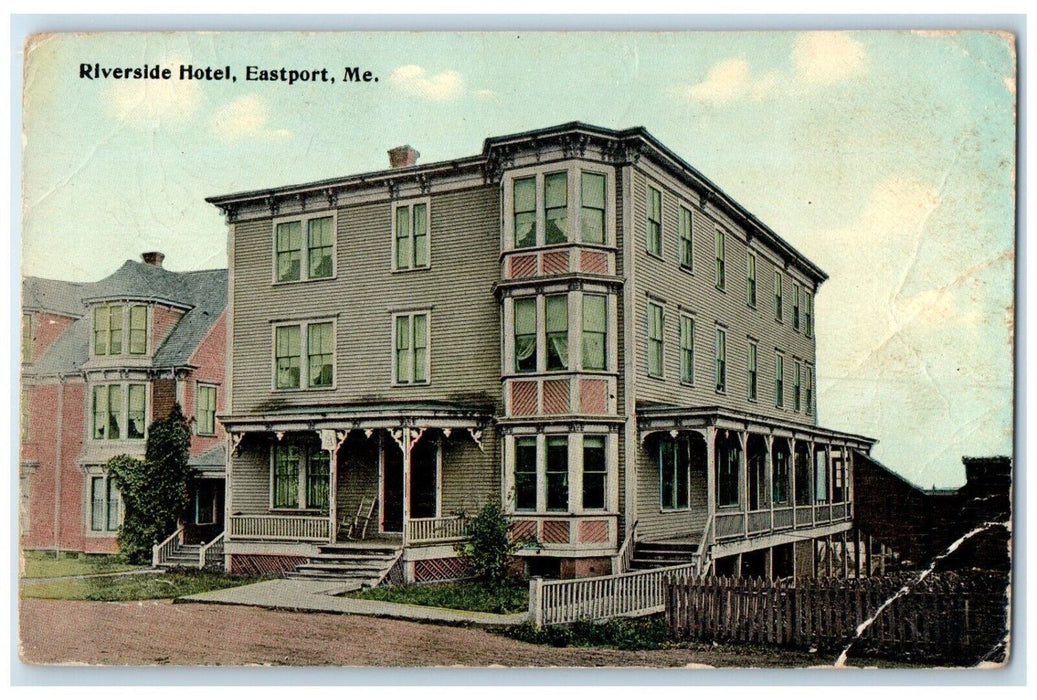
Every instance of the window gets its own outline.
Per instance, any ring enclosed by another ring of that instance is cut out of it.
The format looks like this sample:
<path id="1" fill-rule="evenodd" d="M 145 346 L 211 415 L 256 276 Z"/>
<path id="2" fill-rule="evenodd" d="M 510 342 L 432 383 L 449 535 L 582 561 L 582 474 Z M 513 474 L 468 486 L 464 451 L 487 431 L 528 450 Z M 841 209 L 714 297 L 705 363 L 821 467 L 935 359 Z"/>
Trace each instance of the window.
<path id="1" fill-rule="evenodd" d="M 200 435 L 215 435 L 216 393 L 217 389 L 214 385 L 197 384 L 195 432 Z"/>
<path id="2" fill-rule="evenodd" d="M 395 248 L 393 270 L 423 269 L 429 266 L 428 202 L 397 205 L 394 210 L 395 231 L 394 242 Z"/>
<path id="3" fill-rule="evenodd" d="M 797 412 L 801 410 L 801 365 L 799 361 L 794 361 L 794 382 L 793 405 L 793 410 Z"/>
<path id="4" fill-rule="evenodd" d="M 93 424 L 92 431 L 92 439 L 141 439 L 145 438 L 146 418 L 146 384 L 103 384 L 93 386 L 92 401 Z"/>
<path id="5" fill-rule="evenodd" d="M 792 288 L 792 320 L 793 328 L 796 332 L 800 330 L 800 287 L 798 283 L 793 283 Z"/>
<path id="6" fill-rule="evenodd" d="M 715 338 L 715 383 L 716 391 L 722 393 L 726 391 L 726 333 L 723 329 L 717 328 Z"/>
<path id="7" fill-rule="evenodd" d="M 582 504 L 584 510 L 600 510 L 606 508 L 606 485 L 607 469 L 605 437 L 601 436 L 583 435 L 583 455 Z"/>
<path id="8" fill-rule="evenodd" d="M 532 436 L 518 437 L 515 442 L 515 510 L 537 510 L 537 438 Z"/>
<path id="9" fill-rule="evenodd" d="M 287 282 L 328 278 L 334 275 L 334 215 L 316 215 L 289 221 L 282 221 L 275 224 L 275 282 Z"/>
<path id="10" fill-rule="evenodd" d="M 757 400 L 758 392 L 758 371 L 757 364 L 758 348 L 756 343 L 750 341 L 748 346 L 747 363 L 747 375 L 748 399 L 753 401 Z"/>
<path id="11" fill-rule="evenodd" d="M 147 351 L 147 307 L 143 305 L 102 305 L 94 307 L 93 349 L 96 356 L 113 355 L 121 355 L 125 346 L 129 354 L 144 355 Z M 124 314 L 128 314 L 128 337 L 124 338 Z"/>
<path id="12" fill-rule="evenodd" d="M 536 245 L 536 177 L 526 177 L 513 180 L 513 224 L 515 248 L 531 247 Z"/>
<path id="13" fill-rule="evenodd" d="M 568 239 L 568 228 L 567 224 L 568 212 L 567 179 L 569 175 L 565 172 L 545 174 L 544 181 L 544 204 L 545 244 L 565 243 Z"/>
<path id="14" fill-rule="evenodd" d="M 774 271 L 774 305 L 775 319 L 779 322 L 783 320 L 782 287 L 782 274 L 778 271 Z"/>
<path id="15" fill-rule="evenodd" d="M 399 384 L 420 384 L 429 382 L 428 363 L 429 346 L 428 337 L 428 312 L 395 315 L 394 320 L 395 330 L 394 363 L 394 383 Z"/>
<path id="16" fill-rule="evenodd" d="M 782 355 L 778 354 L 775 358 L 775 406 L 779 408 L 784 407 L 784 359 Z"/>
<path id="17" fill-rule="evenodd" d="M 586 243 L 604 244 L 606 203 L 605 190 L 605 175 L 583 171 L 581 175 L 581 201 L 580 220 L 581 240 Z"/>
<path id="18" fill-rule="evenodd" d="M 117 531 L 121 522 L 121 498 L 119 490 L 108 476 L 104 475 L 90 476 L 90 530 L 94 532 L 113 532 Z"/>
<path id="19" fill-rule="evenodd" d="M 32 361 L 33 353 L 33 323 L 32 314 L 23 314 L 21 326 L 21 362 L 27 363 Z"/>
<path id="20" fill-rule="evenodd" d="M 813 337 L 813 312 L 812 295 L 804 290 L 803 294 L 804 324 L 804 331 L 807 337 Z"/>
<path id="21" fill-rule="evenodd" d="M 678 235 L 679 247 L 678 251 L 679 263 L 681 267 L 689 270 L 693 269 L 693 237 L 692 214 L 691 210 L 682 206 L 679 208 L 678 223 Z"/>
<path id="22" fill-rule="evenodd" d="M 648 367 L 648 375 L 652 377 L 663 377 L 663 325 L 664 321 L 663 312 L 663 307 L 649 301 L 647 311 L 648 318 L 647 339 Z"/>
<path id="23" fill-rule="evenodd" d="M 314 445 L 279 444 L 273 447 L 272 484 L 272 498 L 271 503 L 273 508 L 320 510 L 326 510 L 329 504 L 330 482 L 330 454 Z"/>
<path id="24" fill-rule="evenodd" d="M 583 325 L 582 330 L 581 356 L 582 370 L 604 370 L 606 366 L 607 310 L 606 304 L 607 298 L 601 295 L 584 294 L 582 300 Z"/>
<path id="25" fill-rule="evenodd" d="M 670 438 L 660 440 L 658 456 L 660 492 L 660 507 L 664 510 L 686 509 L 689 505 L 689 475 L 690 466 L 689 453 L 687 444 Z"/>
<path id="26" fill-rule="evenodd" d="M 514 326 L 515 372 L 536 372 L 537 368 L 536 307 L 536 297 L 523 297 L 514 299 Z"/>
<path id="27" fill-rule="evenodd" d="M 569 495 L 568 472 L 569 468 L 568 451 L 568 436 L 548 436 L 546 440 L 546 507 L 548 511 L 567 511 L 569 507 Z"/>
<path id="28" fill-rule="evenodd" d="M 723 231 L 717 229 L 715 233 L 715 286 L 720 290 L 724 290 L 726 283 L 725 256 L 725 237 Z"/>
<path id="29" fill-rule="evenodd" d="M 335 333 L 333 321 L 313 321 L 294 325 L 274 326 L 275 364 L 274 385 L 276 389 L 308 389 L 331 388 L 334 384 L 335 346 Z"/>
<path id="30" fill-rule="evenodd" d="M 807 415 L 812 415 L 813 411 L 813 395 L 814 369 L 811 367 L 806 367 L 804 379 L 806 384 L 805 395 L 805 408 Z"/>
<path id="31" fill-rule="evenodd" d="M 747 254 L 746 275 L 746 300 L 748 305 L 755 308 L 757 301 L 756 262 L 757 264 L 757 256 L 751 252 Z"/>
<path id="32" fill-rule="evenodd" d="M 546 354 L 547 370 L 568 370 L 568 298 L 566 294 L 545 296 L 546 328 L 547 349 Z"/>
<path id="33" fill-rule="evenodd" d="M 690 384 L 694 383 L 694 336 L 695 324 L 694 320 L 691 316 L 681 315 L 680 320 L 679 340 L 680 354 L 680 381 L 686 384 Z"/>
<path id="34" fill-rule="evenodd" d="M 652 187 L 648 187 L 646 204 L 647 216 L 646 247 L 649 253 L 662 257 L 662 196 L 660 191 Z"/>

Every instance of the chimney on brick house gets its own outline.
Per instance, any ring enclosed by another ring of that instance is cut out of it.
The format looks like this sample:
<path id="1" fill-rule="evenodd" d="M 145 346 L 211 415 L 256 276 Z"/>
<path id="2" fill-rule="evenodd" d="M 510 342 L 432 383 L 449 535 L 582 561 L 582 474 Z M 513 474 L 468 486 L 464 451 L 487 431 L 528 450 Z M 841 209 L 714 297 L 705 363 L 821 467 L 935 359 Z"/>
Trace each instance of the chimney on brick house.
<path id="1" fill-rule="evenodd" d="M 420 157 L 420 153 L 409 145 L 404 145 L 389 150 L 388 152 L 391 168 L 397 168 L 413 166 L 417 163 L 417 159 Z"/>
<path id="2" fill-rule="evenodd" d="M 162 252 L 155 251 L 145 252 L 141 254 L 142 261 L 146 264 L 161 268 L 162 268 L 165 256 Z"/>

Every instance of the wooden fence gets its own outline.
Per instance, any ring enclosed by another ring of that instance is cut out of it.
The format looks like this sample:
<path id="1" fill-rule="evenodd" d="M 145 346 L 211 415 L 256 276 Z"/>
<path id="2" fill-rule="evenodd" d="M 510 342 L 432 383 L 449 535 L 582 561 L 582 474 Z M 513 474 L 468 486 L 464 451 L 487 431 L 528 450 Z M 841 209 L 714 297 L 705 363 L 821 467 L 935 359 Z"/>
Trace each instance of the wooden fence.
<path id="1" fill-rule="evenodd" d="M 665 586 L 665 610 L 667 624 L 672 638 L 712 641 L 769 644 L 817 648 L 824 651 L 841 650 L 853 642 L 852 652 L 887 654 L 920 659 L 940 659 L 976 662 L 998 648 L 1006 633 L 1007 600 L 1005 579 L 992 576 L 966 577 L 949 574 L 928 579 L 882 608 L 909 580 L 904 578 L 782 580 L 773 583 L 760 580 L 670 576 Z M 858 626 L 875 615 L 874 622 L 858 635 Z"/>
<path id="2" fill-rule="evenodd" d="M 530 579 L 529 606 L 530 622 L 535 626 L 563 624 L 584 620 L 603 620 L 621 616 L 636 616 L 662 612 L 664 605 L 664 579 L 669 576 L 693 576 L 694 564 L 688 564 L 598 577 L 558 580 Z"/>

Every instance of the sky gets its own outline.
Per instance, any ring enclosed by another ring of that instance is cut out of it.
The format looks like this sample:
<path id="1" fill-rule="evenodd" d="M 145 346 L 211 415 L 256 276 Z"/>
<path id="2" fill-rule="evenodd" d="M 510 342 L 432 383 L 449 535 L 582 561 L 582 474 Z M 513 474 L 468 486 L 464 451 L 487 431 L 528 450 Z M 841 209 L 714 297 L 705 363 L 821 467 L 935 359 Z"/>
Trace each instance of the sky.
<path id="1" fill-rule="evenodd" d="M 226 224 L 206 196 L 310 181 L 387 168 L 386 149 L 408 142 L 429 162 L 478 154 L 485 138 L 577 120 L 615 129 L 642 125 L 830 274 L 816 298 L 818 409 L 820 425 L 878 438 L 873 456 L 922 487 L 963 484 L 962 455 L 1012 454 L 1016 59 L 1011 36 L 984 32 L 859 31 L 855 32 L 493 33 L 259 33 L 53 35 L 34 42 L 24 72 L 22 274 L 80 281 L 100 279 L 145 250 L 162 250 L 169 269 L 192 270 L 226 266 Z M 82 63 L 111 67 L 161 64 L 173 68 L 173 81 L 80 79 Z M 327 68 L 336 84 L 245 81 L 247 67 Z M 179 81 L 179 65 L 230 67 L 238 81 Z M 378 82 L 343 82 L 347 65 L 372 71 Z"/>

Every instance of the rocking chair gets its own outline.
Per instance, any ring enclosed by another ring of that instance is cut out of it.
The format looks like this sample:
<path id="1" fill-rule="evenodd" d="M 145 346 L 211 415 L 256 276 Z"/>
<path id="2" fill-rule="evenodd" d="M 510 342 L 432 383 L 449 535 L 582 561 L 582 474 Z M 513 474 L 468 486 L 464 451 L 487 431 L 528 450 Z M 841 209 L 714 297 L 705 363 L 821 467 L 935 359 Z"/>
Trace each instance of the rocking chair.
<path id="1" fill-rule="evenodd" d="M 346 538 L 350 540 L 362 540 L 366 538 L 366 531 L 378 501 L 377 497 L 370 497 L 362 496 L 357 512 L 352 521 L 348 525 L 348 529 Z M 346 527 L 347 523 L 343 521 L 340 526 Z"/>

